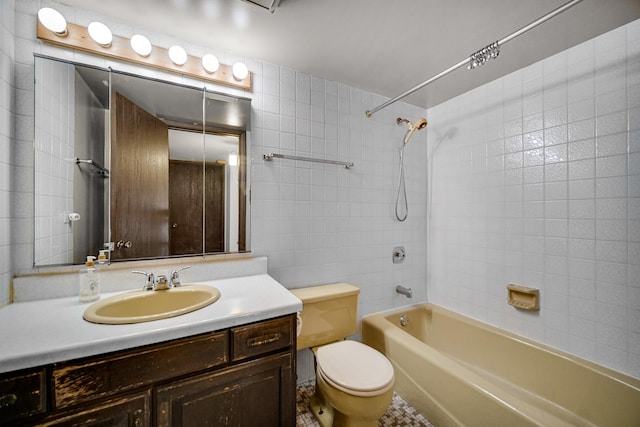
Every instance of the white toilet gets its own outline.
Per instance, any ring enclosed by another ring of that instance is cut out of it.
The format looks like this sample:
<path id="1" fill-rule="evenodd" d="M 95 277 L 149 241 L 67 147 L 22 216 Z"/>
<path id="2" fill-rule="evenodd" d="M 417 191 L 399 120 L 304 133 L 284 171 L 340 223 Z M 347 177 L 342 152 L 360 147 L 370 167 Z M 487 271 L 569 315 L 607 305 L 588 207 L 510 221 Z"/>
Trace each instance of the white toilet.
<path id="1" fill-rule="evenodd" d="M 356 332 L 357 324 L 357 304 L 359 289 L 351 284 L 339 283 L 290 290 L 303 302 L 303 309 L 299 316 L 298 349 L 311 348 L 315 355 L 316 369 L 316 391 L 311 401 L 311 409 L 318 420 L 323 427 L 336 426 L 368 426 L 375 427 L 379 418 L 384 414 L 390 404 L 393 395 L 394 371 L 390 362 L 382 353 L 359 342 L 344 339 Z"/>

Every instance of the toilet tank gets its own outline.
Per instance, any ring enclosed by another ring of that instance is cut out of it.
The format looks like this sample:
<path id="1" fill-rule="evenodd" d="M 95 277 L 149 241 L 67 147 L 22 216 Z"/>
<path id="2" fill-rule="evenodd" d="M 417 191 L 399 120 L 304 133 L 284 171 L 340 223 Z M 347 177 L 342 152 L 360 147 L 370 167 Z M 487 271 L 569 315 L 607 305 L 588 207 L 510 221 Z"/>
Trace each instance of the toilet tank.
<path id="1" fill-rule="evenodd" d="M 302 327 L 297 339 L 297 350 L 323 345 L 343 339 L 357 332 L 357 304 L 359 292 L 359 288 L 345 283 L 338 283 L 289 290 L 303 302 L 303 308 L 300 317 L 302 321 Z"/>

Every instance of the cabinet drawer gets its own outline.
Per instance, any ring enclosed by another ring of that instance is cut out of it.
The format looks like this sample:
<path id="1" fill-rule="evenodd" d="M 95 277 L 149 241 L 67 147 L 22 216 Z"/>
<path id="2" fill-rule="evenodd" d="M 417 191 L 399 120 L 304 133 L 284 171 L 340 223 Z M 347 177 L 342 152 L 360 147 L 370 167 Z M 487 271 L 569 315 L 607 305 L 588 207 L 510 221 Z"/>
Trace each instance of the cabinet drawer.
<path id="1" fill-rule="evenodd" d="M 180 376 L 222 365 L 228 362 L 228 340 L 227 331 L 210 333 L 197 336 L 125 351 L 54 365 L 52 371 L 53 393 L 53 401 L 56 408 L 61 408 L 81 402 L 122 392 Z"/>
<path id="2" fill-rule="evenodd" d="M 242 360 L 290 346 L 293 344 L 294 335 L 293 332 L 293 316 L 288 316 L 272 320 L 235 328 L 231 329 L 232 355 L 232 361 Z"/>
<path id="3" fill-rule="evenodd" d="M 57 414 L 39 423 L 38 427 L 67 426 L 121 426 L 142 427 L 151 426 L 151 394 L 148 389 L 147 391 L 129 396 L 124 396 L 111 400 L 101 401 L 93 406 L 78 408 Z"/>
<path id="4" fill-rule="evenodd" d="M 11 374 L 0 378 L 0 420 L 13 420 L 44 412 L 46 408 L 45 373 L 43 368 L 38 370 Z"/>

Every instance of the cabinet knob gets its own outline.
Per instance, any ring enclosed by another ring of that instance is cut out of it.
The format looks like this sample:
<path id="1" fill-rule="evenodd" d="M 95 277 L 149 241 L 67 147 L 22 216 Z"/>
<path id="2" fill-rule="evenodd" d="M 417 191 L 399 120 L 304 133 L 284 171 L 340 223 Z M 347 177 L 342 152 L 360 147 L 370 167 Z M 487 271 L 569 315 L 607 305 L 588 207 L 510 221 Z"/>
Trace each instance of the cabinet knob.
<path id="1" fill-rule="evenodd" d="M 18 399 L 16 395 L 12 393 L 13 394 L 9 394 L 1 396 L 0 397 L 0 408 L 5 408 L 9 407 L 13 405 L 17 402 Z"/>
<path id="2" fill-rule="evenodd" d="M 143 410 L 138 410 L 134 412 L 133 417 L 133 422 L 130 424 L 134 427 L 141 427 L 144 425 L 142 417 L 143 416 L 142 411 Z"/>

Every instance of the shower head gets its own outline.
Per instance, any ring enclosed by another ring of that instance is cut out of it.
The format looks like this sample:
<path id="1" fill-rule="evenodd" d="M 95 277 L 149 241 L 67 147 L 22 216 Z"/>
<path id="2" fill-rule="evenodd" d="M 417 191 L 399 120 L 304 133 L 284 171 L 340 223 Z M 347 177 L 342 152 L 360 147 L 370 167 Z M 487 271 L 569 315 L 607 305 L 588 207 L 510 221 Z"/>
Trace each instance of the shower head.
<path id="1" fill-rule="evenodd" d="M 424 118 L 420 118 L 413 123 L 413 127 L 417 128 L 419 130 L 426 128 L 427 124 L 428 124 L 426 119 Z"/>
<path id="2" fill-rule="evenodd" d="M 397 125 L 405 125 L 408 129 L 408 130 L 404 137 L 403 144 L 406 145 L 409 141 L 415 131 L 424 129 L 427 125 L 427 121 L 424 117 L 419 119 L 414 122 L 410 122 L 409 120 L 401 118 L 397 118 Z"/>

